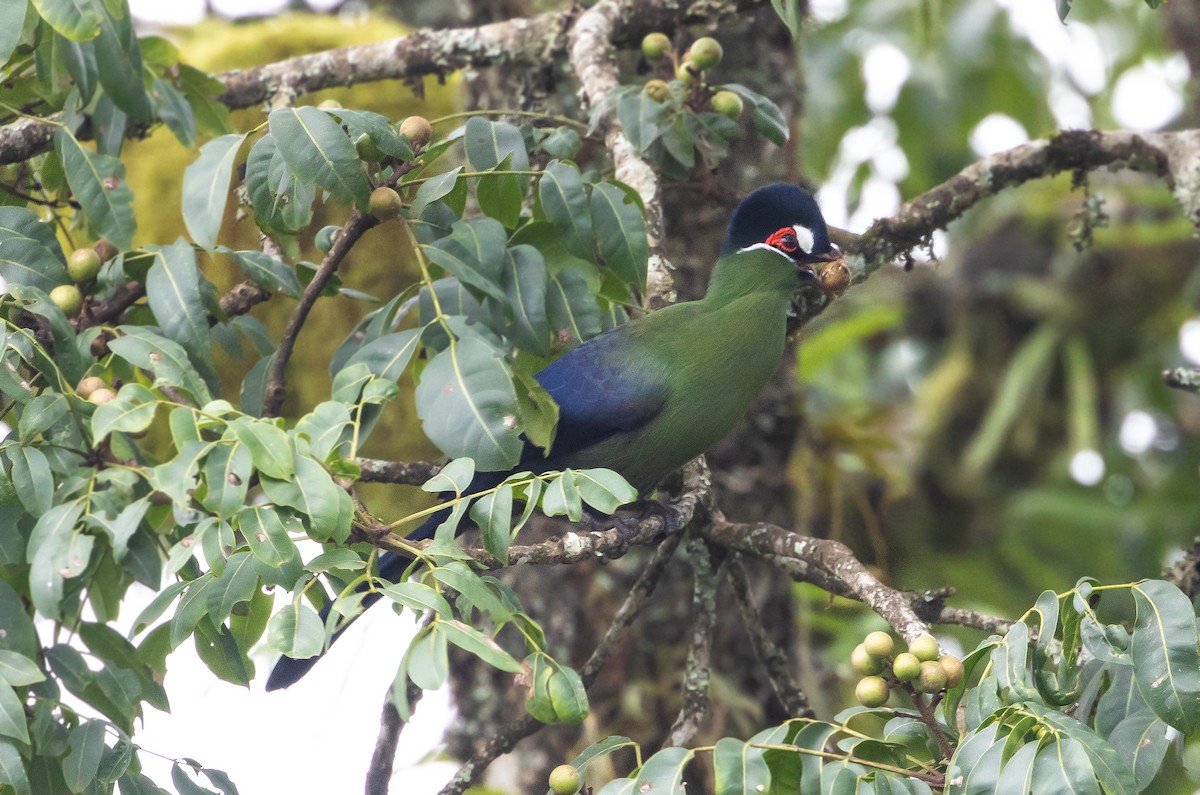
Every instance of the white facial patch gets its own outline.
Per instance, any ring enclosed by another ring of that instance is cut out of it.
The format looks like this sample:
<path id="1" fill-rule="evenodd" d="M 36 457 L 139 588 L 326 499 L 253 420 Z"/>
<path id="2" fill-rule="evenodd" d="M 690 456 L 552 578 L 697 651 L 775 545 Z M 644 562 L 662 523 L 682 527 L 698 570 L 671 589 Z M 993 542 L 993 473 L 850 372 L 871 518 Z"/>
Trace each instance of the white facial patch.
<path id="1" fill-rule="evenodd" d="M 811 230 L 803 225 L 797 224 L 792 227 L 795 232 L 797 240 L 801 249 L 806 253 L 812 253 L 815 239 Z"/>
<path id="2" fill-rule="evenodd" d="M 739 249 L 739 253 L 757 250 L 765 250 L 773 252 L 790 260 L 791 259 L 788 254 L 773 246 L 764 242 L 759 242 L 743 248 Z"/>

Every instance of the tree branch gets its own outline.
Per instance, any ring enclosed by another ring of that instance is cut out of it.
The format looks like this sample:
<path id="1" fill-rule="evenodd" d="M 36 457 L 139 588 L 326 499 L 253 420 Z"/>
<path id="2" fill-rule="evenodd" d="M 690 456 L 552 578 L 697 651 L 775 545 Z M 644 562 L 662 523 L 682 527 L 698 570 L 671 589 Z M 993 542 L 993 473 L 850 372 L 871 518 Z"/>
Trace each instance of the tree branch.
<path id="1" fill-rule="evenodd" d="M 768 636 L 750 590 L 750 584 L 740 557 L 736 555 L 725 563 L 725 570 L 736 600 L 745 630 L 755 654 L 762 664 L 768 676 L 768 681 L 787 714 L 796 717 L 814 717 L 815 713 L 810 706 L 804 693 L 791 675 L 791 664 L 783 650 Z"/>
<path id="2" fill-rule="evenodd" d="M 894 216 L 877 220 L 863 235 L 843 234 L 836 241 L 848 252 L 862 258 L 855 275 L 858 282 L 883 265 L 923 244 L 932 232 L 945 227 L 983 199 L 1029 181 L 1070 171 L 1093 171 L 1103 167 L 1144 172 L 1165 179 L 1191 223 L 1200 226 L 1200 131 L 1144 133 L 1069 130 L 1001 152 L 973 163 L 948 180 L 905 203 Z"/>
<path id="3" fill-rule="evenodd" d="M 693 569 L 693 584 L 691 636 L 683 684 L 683 703 L 677 717 L 668 734 L 668 744 L 677 747 L 690 745 L 710 711 L 709 691 L 711 678 L 711 655 L 714 629 L 717 617 L 716 597 L 722 569 L 721 562 L 703 540 L 694 534 L 688 538 L 687 555 Z"/>
<path id="4" fill-rule="evenodd" d="M 380 42 L 346 47 L 291 58 L 263 66 L 214 74 L 226 89 L 216 98 L 232 110 L 263 104 L 289 103 L 300 96 L 320 90 L 394 79 L 417 79 L 427 75 L 444 76 L 461 69 L 543 63 L 560 57 L 567 48 L 566 33 L 581 11 L 575 7 L 568 10 L 509 20 L 471 28 L 425 30 Z M 633 43 L 655 28 L 671 32 L 682 26 L 703 21 L 713 22 L 747 8 L 764 5 L 763 0 L 696 0 L 682 10 L 669 0 L 620 0 L 612 21 L 612 43 Z M 25 118 L 0 128 L 0 165 L 21 162 L 51 149 L 56 122 Z M 133 134 L 145 134 L 145 129 L 129 131 Z"/>
<path id="5" fill-rule="evenodd" d="M 313 306 L 349 251 L 365 232 L 380 222 L 375 217 L 352 208 L 350 216 L 335 239 L 333 245 L 304 291 L 302 298 L 295 308 L 281 336 L 279 346 L 271 359 L 266 378 L 263 401 L 263 417 L 278 416 L 286 395 L 286 368 L 299 334 Z"/>

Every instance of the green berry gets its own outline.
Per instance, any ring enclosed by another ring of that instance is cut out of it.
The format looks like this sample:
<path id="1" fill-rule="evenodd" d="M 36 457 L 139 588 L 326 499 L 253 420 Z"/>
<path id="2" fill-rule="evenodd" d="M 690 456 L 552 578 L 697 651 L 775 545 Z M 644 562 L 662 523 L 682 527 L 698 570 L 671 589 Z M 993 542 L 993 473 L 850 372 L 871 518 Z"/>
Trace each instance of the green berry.
<path id="1" fill-rule="evenodd" d="M 921 669 L 921 661 L 914 655 L 908 652 L 904 652 L 897 655 L 894 659 L 892 669 L 895 676 L 902 681 L 911 681 L 915 680 L 919 677 Z"/>
<path id="2" fill-rule="evenodd" d="M 385 154 L 367 133 L 362 133 L 355 142 L 356 152 L 361 160 L 370 163 L 377 163 L 383 160 Z"/>
<path id="3" fill-rule="evenodd" d="M 643 90 L 652 99 L 657 102 L 663 103 L 669 101 L 671 94 L 670 86 L 664 81 L 659 79 L 652 79 L 646 83 Z"/>
<path id="4" fill-rule="evenodd" d="M 341 230 L 341 227 L 334 225 L 328 225 L 320 229 L 316 234 L 314 238 L 314 245 L 322 254 L 328 254 L 332 248 L 338 234 Z"/>
<path id="5" fill-rule="evenodd" d="M 925 661 L 921 663 L 920 674 L 916 682 L 916 690 L 925 693 L 937 693 L 947 686 L 947 675 L 941 664 L 936 661 Z"/>
<path id="6" fill-rule="evenodd" d="M 77 284 L 93 281 L 99 272 L 102 263 L 100 255 L 93 247 L 77 249 L 71 253 L 67 263 L 67 268 L 70 278 Z"/>
<path id="7" fill-rule="evenodd" d="M 374 189 L 370 195 L 368 207 L 369 213 L 382 221 L 386 221 L 399 217 L 402 211 L 402 201 L 398 193 L 391 187 L 381 186 Z"/>
<path id="8" fill-rule="evenodd" d="M 850 659 L 853 670 L 857 673 L 864 675 L 872 675 L 879 674 L 884 668 L 885 663 L 884 660 L 869 653 L 865 648 L 863 644 L 859 644 L 852 652 Z"/>
<path id="9" fill-rule="evenodd" d="M 877 657 L 887 657 L 891 655 L 894 648 L 894 642 L 892 636 L 885 632 L 879 631 L 875 631 L 868 634 L 864 640 L 863 645 L 867 652 Z"/>
<path id="10" fill-rule="evenodd" d="M 64 284 L 51 289 L 49 296 L 52 302 L 65 314 L 69 317 L 73 317 L 79 313 L 82 307 L 82 295 L 78 287 L 73 284 Z"/>
<path id="11" fill-rule="evenodd" d="M 548 782 L 550 788 L 555 795 L 574 795 L 580 788 L 582 781 L 578 770 L 570 764 L 563 764 L 554 768 L 549 775 Z"/>
<path id="12" fill-rule="evenodd" d="M 431 124 L 426 118 L 419 116 L 411 116 L 404 119 L 398 126 L 397 130 L 399 134 L 407 137 L 413 145 L 420 147 L 427 145 L 432 138 L 433 133 Z"/>
<path id="13" fill-rule="evenodd" d="M 954 655 L 947 654 L 939 657 L 937 661 L 945 673 L 946 679 L 946 686 L 950 688 L 956 687 L 962 682 L 964 675 L 964 667 L 962 661 Z"/>
<path id="14" fill-rule="evenodd" d="M 869 708 L 880 707 L 887 703 L 890 693 L 889 686 L 883 678 L 878 676 L 867 676 L 860 680 L 855 689 L 855 695 L 860 704 Z"/>
<path id="15" fill-rule="evenodd" d="M 690 48 L 689 52 L 696 67 L 701 70 L 707 70 L 716 66 L 721 62 L 723 55 L 723 49 L 718 41 L 710 37 L 703 37 L 694 41 Z"/>
<path id="16" fill-rule="evenodd" d="M 915 639 L 909 643 L 909 651 L 914 654 L 921 662 L 937 660 L 940 650 L 936 639 L 930 635 L 922 635 Z"/>
<path id="17" fill-rule="evenodd" d="M 671 41 L 664 33 L 658 32 L 652 32 L 644 37 L 641 44 L 642 53 L 648 60 L 657 61 L 665 57 L 671 46 Z"/>
<path id="18" fill-rule="evenodd" d="M 710 101 L 713 111 L 732 120 L 738 120 L 744 111 L 744 104 L 742 98 L 734 92 L 723 90 L 715 93 Z"/>
<path id="19" fill-rule="evenodd" d="M 319 109 L 328 111 L 333 110 L 338 110 L 343 108 L 342 104 L 338 101 L 333 99 L 327 99 L 318 103 L 317 108 Z"/>

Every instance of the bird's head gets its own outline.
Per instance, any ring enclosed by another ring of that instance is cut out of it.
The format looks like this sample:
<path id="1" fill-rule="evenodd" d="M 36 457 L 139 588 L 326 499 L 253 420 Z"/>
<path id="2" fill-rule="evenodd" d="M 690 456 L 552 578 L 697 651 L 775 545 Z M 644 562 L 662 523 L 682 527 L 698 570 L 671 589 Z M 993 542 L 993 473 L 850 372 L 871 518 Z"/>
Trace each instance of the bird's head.
<path id="1" fill-rule="evenodd" d="M 817 268 L 823 268 L 825 263 L 834 263 L 842 260 L 842 253 L 831 244 L 825 221 L 812 194 L 801 188 L 782 182 L 757 189 L 739 203 L 730 220 L 721 255 L 758 248 L 768 248 L 787 256 L 795 263 L 804 278 L 817 278 Z"/>

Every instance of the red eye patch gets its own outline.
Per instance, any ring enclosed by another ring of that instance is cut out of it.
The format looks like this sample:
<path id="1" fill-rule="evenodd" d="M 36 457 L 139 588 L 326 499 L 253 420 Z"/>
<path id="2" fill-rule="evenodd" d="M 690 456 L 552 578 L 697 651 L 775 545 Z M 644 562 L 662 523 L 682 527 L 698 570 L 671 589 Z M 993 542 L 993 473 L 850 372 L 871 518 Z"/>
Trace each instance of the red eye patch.
<path id="1" fill-rule="evenodd" d="M 769 245 L 789 254 L 795 252 L 800 247 L 794 230 L 790 227 L 784 227 L 772 234 L 765 242 Z"/>

